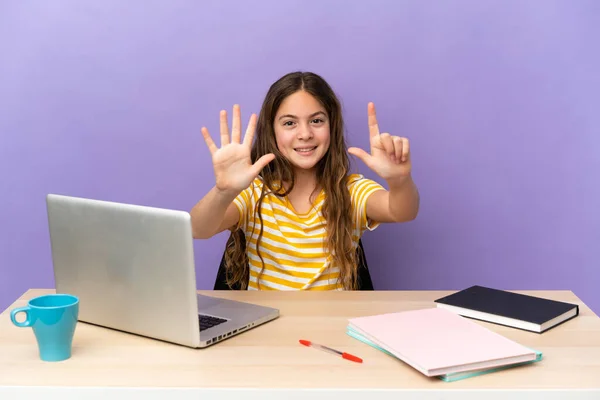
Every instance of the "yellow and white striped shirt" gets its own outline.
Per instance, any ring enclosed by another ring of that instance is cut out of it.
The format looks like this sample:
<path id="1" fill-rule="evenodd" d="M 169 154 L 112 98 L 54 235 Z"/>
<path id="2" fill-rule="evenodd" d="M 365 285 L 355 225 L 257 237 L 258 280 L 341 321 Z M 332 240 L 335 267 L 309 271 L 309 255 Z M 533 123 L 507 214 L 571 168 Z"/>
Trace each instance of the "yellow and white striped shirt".
<path id="1" fill-rule="evenodd" d="M 325 195 L 323 191 L 318 195 L 311 210 L 305 214 L 296 213 L 287 198 L 281 198 L 270 193 L 266 194 L 262 204 L 261 212 L 263 219 L 264 229 L 260 244 L 260 252 L 264 261 L 264 270 L 256 249 L 257 239 L 260 232 L 260 219 L 254 212 L 262 187 L 262 180 L 258 176 L 249 187 L 238 195 L 234 201 L 239 211 L 238 227 L 244 231 L 246 239 L 246 249 L 250 265 L 250 277 L 248 290 L 259 290 L 257 279 L 260 273 L 260 289 L 267 290 L 338 290 L 342 288 L 337 282 L 340 270 L 335 265 L 330 266 L 330 256 L 324 252 L 324 243 L 326 239 L 326 221 L 322 214 L 322 208 Z M 353 222 L 353 240 L 355 247 L 365 229 L 374 230 L 378 224 L 366 219 L 366 201 L 371 194 L 384 188 L 379 184 L 358 174 L 349 175 L 348 188 L 351 199 Z"/>

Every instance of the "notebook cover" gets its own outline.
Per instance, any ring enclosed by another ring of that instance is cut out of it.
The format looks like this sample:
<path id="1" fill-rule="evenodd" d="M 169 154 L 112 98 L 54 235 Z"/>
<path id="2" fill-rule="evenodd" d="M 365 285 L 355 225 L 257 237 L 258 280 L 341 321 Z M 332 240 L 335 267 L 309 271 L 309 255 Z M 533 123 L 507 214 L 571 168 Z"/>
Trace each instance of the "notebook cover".
<path id="1" fill-rule="evenodd" d="M 479 370 L 439 375 L 435 377 L 446 382 L 451 382 L 499 371 L 506 369 L 529 364 L 540 361 L 544 355 L 539 351 L 533 350 L 536 354 L 535 360 L 524 362 L 507 365 L 500 367 L 491 368 Z M 396 358 L 393 354 L 372 342 L 352 329 L 351 327 L 347 327 L 347 333 L 348 335 L 385 353 Z"/>
<path id="2" fill-rule="evenodd" d="M 472 370 L 478 368 L 486 368 L 497 367 L 523 361 L 535 360 L 535 352 L 473 321 L 450 311 L 439 308 L 430 308 L 355 318 L 349 320 L 349 326 L 355 331 L 428 376 L 440 375 L 452 367 L 452 373 Z M 527 359 L 515 361 L 515 357 L 521 356 Z"/>
<path id="3" fill-rule="evenodd" d="M 576 308 L 576 315 L 580 314 L 578 305 L 562 302 L 496 289 L 476 285 L 471 287 L 444 297 L 435 300 L 435 302 L 496 315 L 528 322 L 540 325 L 573 309 Z"/>

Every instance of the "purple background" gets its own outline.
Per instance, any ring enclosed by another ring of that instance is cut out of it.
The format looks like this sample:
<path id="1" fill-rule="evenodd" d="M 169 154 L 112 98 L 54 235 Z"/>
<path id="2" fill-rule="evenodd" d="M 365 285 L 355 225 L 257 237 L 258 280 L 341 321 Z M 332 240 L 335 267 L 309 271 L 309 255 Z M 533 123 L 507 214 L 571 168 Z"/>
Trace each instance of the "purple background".
<path id="1" fill-rule="evenodd" d="M 571 289 L 598 313 L 600 305 L 598 260 L 600 256 L 600 94 L 600 1 L 346 1 L 101 1 L 5 1 L 0 4 L 0 310 L 30 287 L 54 287 L 44 196 L 49 192 L 169 208 L 188 210 L 214 185 L 212 164 L 199 130 L 204 124 L 217 135 L 219 110 L 240 102 L 244 120 L 258 110 L 269 85 L 286 72 L 301 69 L 323 74 L 342 98 L 350 145 L 366 146 L 368 142 L 366 104 L 375 101 L 381 129 L 411 139 L 415 178 L 423 198 L 419 219 L 407 224 L 386 225 L 363 237 L 375 286 L 379 289 L 460 289 L 477 283 L 507 289 Z M 198 289 L 211 289 L 227 235 L 195 242 Z M 376 178 L 358 159 L 355 170 Z"/>

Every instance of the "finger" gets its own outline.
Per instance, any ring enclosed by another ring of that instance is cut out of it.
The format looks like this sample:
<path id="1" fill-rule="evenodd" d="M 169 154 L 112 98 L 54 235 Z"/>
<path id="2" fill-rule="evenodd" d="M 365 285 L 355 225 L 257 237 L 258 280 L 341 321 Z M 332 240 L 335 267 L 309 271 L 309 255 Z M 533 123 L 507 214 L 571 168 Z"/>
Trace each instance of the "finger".
<path id="1" fill-rule="evenodd" d="M 387 133 L 384 133 L 380 135 L 380 140 L 383 147 L 388 156 L 388 157 L 392 158 L 393 157 L 395 153 L 394 148 L 394 144 L 391 136 Z"/>
<path id="2" fill-rule="evenodd" d="M 365 163 L 368 167 L 371 167 L 372 161 L 372 156 L 368 153 L 362 149 L 355 147 L 350 147 L 348 150 L 349 153 L 355 156 Z"/>
<path id="3" fill-rule="evenodd" d="M 221 142 L 221 146 L 223 146 L 229 144 L 229 131 L 227 119 L 227 113 L 224 109 L 220 113 L 220 128 Z"/>
<path id="4" fill-rule="evenodd" d="M 403 145 L 402 150 L 402 162 L 406 162 L 409 158 L 410 153 L 409 140 L 406 138 L 402 138 Z"/>
<path id="5" fill-rule="evenodd" d="M 397 164 L 404 160 L 402 160 L 403 153 L 404 149 L 403 142 L 404 142 L 402 138 L 395 136 L 393 138 L 395 160 Z"/>
<path id="6" fill-rule="evenodd" d="M 370 102 L 368 104 L 368 122 L 370 137 L 373 137 L 378 135 L 379 134 L 379 130 L 377 121 L 375 108 L 374 103 Z"/>
<path id="7" fill-rule="evenodd" d="M 218 148 L 215 144 L 210 135 L 207 128 L 206 127 L 202 127 L 201 131 L 208 148 L 212 155 L 213 154 L 218 150 Z"/>
<path id="8" fill-rule="evenodd" d="M 256 114 L 252 114 L 249 121 L 246 131 L 243 143 L 244 145 L 251 146 L 255 132 L 257 123 L 257 118 Z"/>
<path id="9" fill-rule="evenodd" d="M 233 106 L 233 110 L 232 133 L 232 143 L 240 143 L 241 133 L 241 115 L 240 106 L 236 104 L 236 105 Z"/>
<path id="10" fill-rule="evenodd" d="M 256 176 L 260 173 L 265 166 L 273 160 L 275 159 L 275 155 L 273 153 L 269 153 L 269 154 L 264 155 L 257 160 L 253 165 L 251 168 L 252 168 L 252 173 Z"/>

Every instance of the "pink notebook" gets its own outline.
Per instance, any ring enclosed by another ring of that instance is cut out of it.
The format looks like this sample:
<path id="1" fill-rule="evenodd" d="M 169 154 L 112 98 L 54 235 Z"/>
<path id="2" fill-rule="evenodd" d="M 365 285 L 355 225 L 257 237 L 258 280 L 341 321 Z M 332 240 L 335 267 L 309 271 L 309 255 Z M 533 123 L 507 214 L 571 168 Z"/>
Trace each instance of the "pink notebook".
<path id="1" fill-rule="evenodd" d="M 427 376 L 434 376 L 500 366 L 535 360 L 536 352 L 486 328 L 473 321 L 447 310 L 439 308 L 424 309 L 355 318 L 349 320 L 349 327 Z"/>

